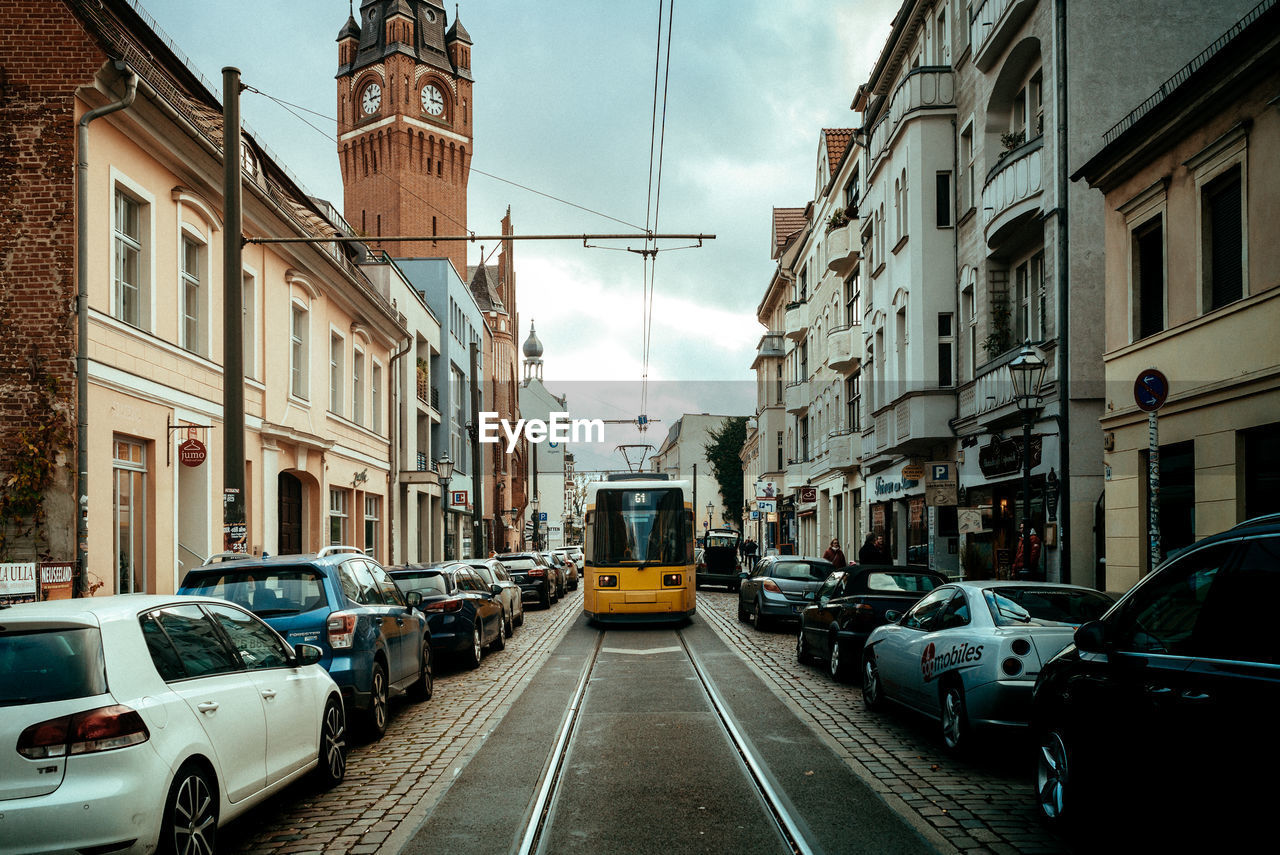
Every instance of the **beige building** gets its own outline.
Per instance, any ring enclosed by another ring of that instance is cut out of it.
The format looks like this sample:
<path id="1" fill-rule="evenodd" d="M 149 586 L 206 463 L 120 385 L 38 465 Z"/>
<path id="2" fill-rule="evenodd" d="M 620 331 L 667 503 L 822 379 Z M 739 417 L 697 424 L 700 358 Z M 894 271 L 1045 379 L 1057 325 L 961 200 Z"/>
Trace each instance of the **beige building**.
<path id="1" fill-rule="evenodd" d="M 695 523 L 695 530 L 701 534 L 709 527 L 739 527 L 742 515 L 740 509 L 726 507 L 717 479 L 706 455 L 706 447 L 711 441 L 711 433 L 720 429 L 731 416 L 707 414 L 686 414 L 675 420 L 657 451 L 650 456 L 648 463 L 651 471 L 668 475 L 671 480 L 689 480 L 693 486 L 692 500 Z"/>
<path id="2" fill-rule="evenodd" d="M 1280 210 L 1280 12 L 1273 1 L 1258 6 L 1104 135 L 1102 148 L 1076 174 L 1102 193 L 1106 227 L 1105 328 L 1106 410 L 1102 417 L 1106 469 L 1105 522 L 1108 589 L 1123 590 L 1139 579 L 1160 557 L 1253 516 L 1280 511 L 1280 274 L 1280 247 L 1276 225 Z M 1167 401 L 1157 411 L 1159 478 L 1156 493 L 1149 487 L 1149 419 L 1137 404 L 1135 383 L 1152 368 L 1167 377 Z M 1150 511 L 1154 503 L 1159 509 L 1159 549 L 1152 551 Z"/>

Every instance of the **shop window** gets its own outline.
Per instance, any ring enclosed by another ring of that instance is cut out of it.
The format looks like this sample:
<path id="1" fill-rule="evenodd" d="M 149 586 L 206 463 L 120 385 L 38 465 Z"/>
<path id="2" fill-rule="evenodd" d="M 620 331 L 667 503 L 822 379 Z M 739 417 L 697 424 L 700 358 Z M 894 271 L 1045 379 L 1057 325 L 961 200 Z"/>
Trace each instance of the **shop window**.
<path id="1" fill-rule="evenodd" d="M 1159 458 L 1159 500 L 1161 555 L 1157 558 L 1163 561 L 1170 553 L 1195 543 L 1195 494 L 1194 485 L 1195 465 L 1193 440 L 1161 446 Z M 1145 450 L 1140 452 L 1141 465 L 1140 476 L 1147 494 L 1144 508 L 1149 508 L 1151 499 L 1145 484 L 1149 470 L 1149 455 Z M 1150 567 L 1149 538 L 1143 537 L 1144 567 Z M 1142 531 L 1147 531 L 1146 515 L 1144 511 Z"/>
<path id="2" fill-rule="evenodd" d="M 1247 519 L 1265 514 L 1280 513 L 1280 421 L 1243 432 L 1243 444 L 1244 460 L 1236 469 L 1243 472 L 1245 501 L 1243 518 Z"/>
<path id="3" fill-rule="evenodd" d="M 147 527 L 147 458 L 145 444 L 117 436 L 113 442 L 113 522 L 116 593 L 139 593 L 148 592 L 146 573 L 148 532 Z"/>

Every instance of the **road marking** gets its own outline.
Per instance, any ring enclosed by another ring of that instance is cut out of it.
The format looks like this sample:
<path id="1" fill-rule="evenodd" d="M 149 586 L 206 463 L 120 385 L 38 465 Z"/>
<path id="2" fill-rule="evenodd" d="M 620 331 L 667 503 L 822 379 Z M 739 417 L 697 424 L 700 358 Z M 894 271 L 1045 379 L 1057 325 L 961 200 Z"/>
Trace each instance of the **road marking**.
<path id="1" fill-rule="evenodd" d="M 645 655 L 661 653 L 682 652 L 682 648 L 678 646 L 667 647 L 644 649 L 600 648 L 602 653 L 612 653 L 634 655 Z"/>

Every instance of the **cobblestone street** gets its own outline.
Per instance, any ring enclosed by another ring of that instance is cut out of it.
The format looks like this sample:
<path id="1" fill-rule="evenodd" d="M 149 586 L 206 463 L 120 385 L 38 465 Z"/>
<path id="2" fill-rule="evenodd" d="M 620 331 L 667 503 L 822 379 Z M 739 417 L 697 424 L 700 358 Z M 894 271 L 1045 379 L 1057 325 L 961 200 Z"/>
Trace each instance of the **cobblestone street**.
<path id="1" fill-rule="evenodd" d="M 551 654 L 566 630 L 581 614 L 581 591 L 571 594 L 550 610 L 527 609 L 525 622 L 501 652 L 489 653 L 474 672 L 446 662 L 437 664 L 434 698 L 422 704 L 393 703 L 393 718 L 384 740 L 370 744 L 357 737 L 351 744 L 347 777 L 341 787 L 321 793 L 308 783 L 298 785 L 223 829 L 226 851 L 245 853 L 397 853 Z M 895 809 L 932 831 L 929 838 L 945 850 L 976 853 L 1059 852 L 1068 848 L 1036 822 L 1028 790 L 1031 773 L 1030 746 L 1016 735 L 989 739 L 977 759 L 952 757 L 943 750 L 932 723 L 901 709 L 872 714 L 863 708 L 858 687 L 834 683 L 820 666 L 803 666 L 795 658 L 795 632 L 784 629 L 762 632 L 736 619 L 736 594 L 700 590 L 698 614 L 757 670 L 764 680 Z"/>
<path id="2" fill-rule="evenodd" d="M 825 673 L 825 662 L 809 667 L 796 661 L 796 629 L 782 628 L 764 632 L 737 620 L 737 594 L 703 590 L 699 592 L 699 617 L 709 622 L 808 723 L 825 737 L 868 784 L 881 793 L 898 812 L 923 820 L 957 850 L 971 853 L 1064 852 L 1069 847 L 1046 831 L 1036 818 L 1029 788 L 1034 773 L 1030 743 L 1018 734 L 999 734 L 982 743 L 978 758 L 957 758 L 947 753 L 936 735 L 937 724 L 904 710 L 891 708 L 876 714 L 863 708 L 860 687 L 836 683 Z"/>

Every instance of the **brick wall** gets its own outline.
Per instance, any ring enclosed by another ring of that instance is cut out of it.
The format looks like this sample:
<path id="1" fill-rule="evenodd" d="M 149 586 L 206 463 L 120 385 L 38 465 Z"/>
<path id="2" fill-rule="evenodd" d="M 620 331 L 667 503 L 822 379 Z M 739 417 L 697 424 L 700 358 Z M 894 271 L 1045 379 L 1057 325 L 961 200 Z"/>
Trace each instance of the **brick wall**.
<path id="1" fill-rule="evenodd" d="M 52 378 L 58 386 L 54 405 L 74 419 L 76 334 L 75 295 L 75 88 L 91 81 L 106 57 L 61 0 L 43 0 L 35 11 L 30 0 L 0 0 L 0 485 L 17 436 L 48 415 L 49 405 L 42 390 Z M 62 449 L 65 465 L 60 468 L 55 494 L 46 499 L 48 551 L 54 558 L 71 559 L 74 542 L 74 447 Z M 29 557 L 30 543 L 10 543 L 10 557 Z"/>

